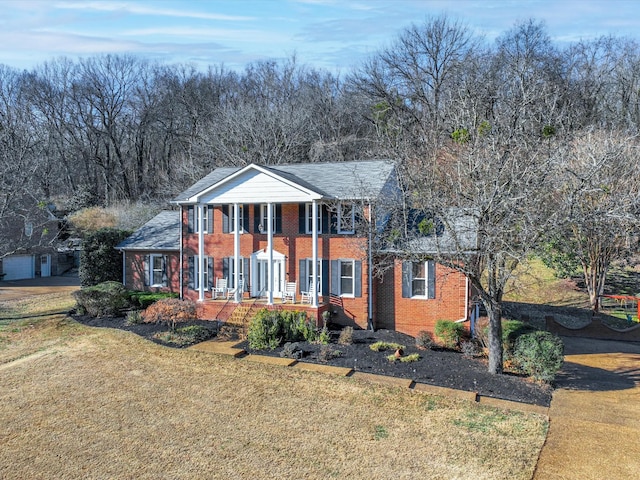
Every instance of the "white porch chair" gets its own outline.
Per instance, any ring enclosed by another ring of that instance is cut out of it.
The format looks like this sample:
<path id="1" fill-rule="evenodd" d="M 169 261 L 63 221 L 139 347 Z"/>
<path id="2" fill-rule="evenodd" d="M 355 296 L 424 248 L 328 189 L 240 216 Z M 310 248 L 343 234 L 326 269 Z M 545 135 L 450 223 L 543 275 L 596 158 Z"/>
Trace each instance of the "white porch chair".
<path id="1" fill-rule="evenodd" d="M 216 278 L 216 283 L 215 287 L 212 287 L 212 299 L 217 299 L 219 295 L 222 299 L 226 296 L 227 292 L 227 278 Z"/>
<path id="2" fill-rule="evenodd" d="M 296 293 L 297 283 L 295 282 L 287 282 L 285 286 L 285 289 L 283 293 L 282 302 L 285 303 L 289 300 L 293 303 L 295 304 L 296 300 Z"/>
<path id="3" fill-rule="evenodd" d="M 244 288 L 244 279 L 240 279 L 239 278 L 237 287 L 227 289 L 227 299 L 229 299 L 235 296 L 236 292 L 239 290 L 241 298 Z"/>
<path id="4" fill-rule="evenodd" d="M 315 283 L 312 279 L 309 283 L 309 287 L 307 291 L 302 291 L 301 294 L 301 303 L 304 303 L 311 304 L 313 300 L 313 296 L 315 289 Z"/>

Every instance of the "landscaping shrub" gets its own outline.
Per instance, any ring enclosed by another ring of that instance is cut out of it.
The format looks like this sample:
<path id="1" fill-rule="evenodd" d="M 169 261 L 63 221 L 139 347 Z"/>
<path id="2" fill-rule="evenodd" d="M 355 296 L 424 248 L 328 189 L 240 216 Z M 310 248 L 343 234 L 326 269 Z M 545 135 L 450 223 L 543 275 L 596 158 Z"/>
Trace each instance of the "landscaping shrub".
<path id="1" fill-rule="evenodd" d="M 89 287 L 84 288 L 73 293 L 75 299 L 78 305 L 78 311 L 82 311 L 89 315 L 94 317 L 107 316 L 115 316 L 120 315 L 122 311 L 130 306 L 129 293 L 121 283 L 113 281 L 108 281 Z"/>
<path id="2" fill-rule="evenodd" d="M 460 348 L 462 353 L 464 357 L 468 358 L 472 358 L 476 356 L 478 353 L 478 348 L 475 342 L 471 341 L 462 341 L 460 344 Z"/>
<path id="3" fill-rule="evenodd" d="M 387 360 L 392 363 L 396 362 L 394 361 L 399 361 L 403 363 L 409 363 L 417 361 L 420 359 L 420 355 L 418 353 L 415 353 L 404 356 L 397 357 L 395 354 L 392 354 L 387 356 Z"/>
<path id="4" fill-rule="evenodd" d="M 463 324 L 447 320 L 437 320 L 435 327 L 435 334 L 441 340 L 444 347 L 452 349 L 457 348 L 465 332 Z"/>
<path id="5" fill-rule="evenodd" d="M 196 306 L 195 302 L 188 300 L 181 300 L 173 298 L 169 298 L 159 300 L 150 306 L 143 312 L 144 323 L 163 323 L 167 325 L 171 331 L 175 331 L 177 323 L 185 322 L 197 319 Z"/>
<path id="6" fill-rule="evenodd" d="M 159 300 L 167 298 L 177 298 L 180 296 L 176 293 L 170 292 L 153 292 L 139 291 L 135 291 L 130 293 L 132 303 L 139 305 L 142 309 L 146 309 L 152 304 Z"/>
<path id="7" fill-rule="evenodd" d="M 327 362 L 332 359 L 342 356 L 342 352 L 333 348 L 327 344 L 323 344 L 320 349 L 318 356 L 319 361 L 323 362 Z"/>
<path id="8" fill-rule="evenodd" d="M 122 261 L 120 252 L 114 248 L 122 241 L 129 236 L 130 232 L 116 229 L 104 228 L 88 235 L 83 241 L 83 247 L 80 260 L 79 275 L 82 286 L 91 286 L 108 281 L 118 281 L 122 280 Z"/>
<path id="9" fill-rule="evenodd" d="M 300 347 L 299 342 L 286 342 L 283 347 L 282 351 L 280 352 L 280 356 L 284 358 L 298 359 L 302 358 L 304 352 Z"/>
<path id="10" fill-rule="evenodd" d="M 345 326 L 341 331 L 338 340 L 338 344 L 345 345 L 349 345 L 353 344 L 353 327 L 349 326 Z"/>
<path id="11" fill-rule="evenodd" d="M 516 340 L 522 335 L 536 331 L 536 328 L 526 323 L 519 320 L 502 320 L 502 337 L 503 349 L 506 361 L 512 358 L 514 348 Z"/>
<path id="12" fill-rule="evenodd" d="M 416 347 L 423 349 L 429 349 L 433 347 L 434 343 L 433 337 L 430 331 L 420 331 L 416 337 Z"/>
<path id="13" fill-rule="evenodd" d="M 128 312 L 127 311 L 126 320 L 127 325 L 135 325 L 140 324 L 144 322 L 144 319 L 140 310 L 133 310 Z"/>
<path id="14" fill-rule="evenodd" d="M 563 345 L 562 341 L 558 336 L 546 331 L 536 331 L 519 336 L 516 340 L 513 355 L 513 361 L 515 365 L 528 375 L 537 380 L 548 382 L 552 382 L 557 372 L 561 367 L 563 362 Z"/>
<path id="15" fill-rule="evenodd" d="M 377 352 L 388 350 L 404 350 L 406 347 L 396 343 L 390 342 L 379 341 L 370 345 L 370 349 Z"/>
<path id="16" fill-rule="evenodd" d="M 313 322 L 309 320 L 304 312 L 290 311 L 273 311 L 266 309 L 262 309 L 253 317 L 249 325 L 248 333 L 247 337 L 250 348 L 258 350 L 265 349 L 274 349 L 280 346 L 284 342 L 295 342 L 300 341 L 315 342 L 319 340 L 323 340 L 325 334 L 328 338 L 328 331 L 324 334 L 318 331 Z"/>
<path id="17" fill-rule="evenodd" d="M 215 330 L 201 325 L 189 325 L 191 326 L 180 327 L 168 332 L 159 332 L 154 334 L 154 338 L 164 343 L 168 343 L 180 346 L 185 346 L 201 342 L 207 340 L 213 336 Z"/>

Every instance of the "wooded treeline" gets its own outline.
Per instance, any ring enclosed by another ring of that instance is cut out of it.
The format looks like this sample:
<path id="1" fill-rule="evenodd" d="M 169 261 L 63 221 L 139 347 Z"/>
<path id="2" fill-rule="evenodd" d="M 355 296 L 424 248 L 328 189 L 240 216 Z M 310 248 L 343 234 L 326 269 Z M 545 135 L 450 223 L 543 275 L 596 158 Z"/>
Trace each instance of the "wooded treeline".
<path id="1" fill-rule="evenodd" d="M 106 205 L 125 199 L 168 198 L 217 166 L 347 160 L 380 157 L 406 158 L 467 135 L 498 127 L 504 118 L 516 123 L 528 142 L 542 142 L 546 137 L 594 127 L 635 132 L 640 122 L 640 48 L 634 40 L 609 37 L 574 44 L 562 49 L 552 43 L 543 26 L 532 21 L 515 27 L 492 44 L 485 43 L 461 25 L 442 16 L 408 28 L 391 47 L 372 56 L 363 66 L 343 77 L 298 63 L 294 57 L 284 62 L 265 61 L 251 64 L 242 72 L 229 71 L 222 66 L 212 66 L 206 73 L 184 65 L 161 65 L 127 55 L 109 55 L 76 60 L 54 59 L 27 72 L 0 65 L 0 148 L 2 152 L 2 196 L 24 186 L 39 201 L 61 196 L 77 198 L 79 207 L 87 203 Z"/>

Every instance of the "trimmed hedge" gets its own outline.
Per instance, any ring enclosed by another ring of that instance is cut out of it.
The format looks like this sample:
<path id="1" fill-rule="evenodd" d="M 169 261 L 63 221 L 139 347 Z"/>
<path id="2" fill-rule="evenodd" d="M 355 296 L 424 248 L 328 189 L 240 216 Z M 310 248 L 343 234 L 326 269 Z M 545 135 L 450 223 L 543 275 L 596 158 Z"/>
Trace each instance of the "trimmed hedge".
<path id="1" fill-rule="evenodd" d="M 171 292 L 158 292 L 136 291 L 132 291 L 130 295 L 131 300 L 134 305 L 139 305 L 142 309 L 146 309 L 151 305 L 159 300 L 169 298 L 178 298 L 180 294 Z"/>
<path id="2" fill-rule="evenodd" d="M 294 342 L 305 341 L 312 342 L 319 341 L 322 343 L 328 342 L 328 332 L 324 330 L 320 332 L 313 323 L 307 318 L 306 313 L 302 312 L 285 310 L 279 311 L 274 311 L 266 309 L 261 309 L 252 319 L 249 326 L 247 338 L 250 348 L 258 350 L 267 349 L 273 350 L 286 342 Z"/>
<path id="3" fill-rule="evenodd" d="M 78 306 L 78 311 L 94 317 L 109 316 L 117 316 L 123 313 L 124 310 L 130 307 L 130 299 L 129 292 L 121 283 L 113 281 L 107 281 L 94 286 L 83 288 L 77 291 L 73 294 Z"/>

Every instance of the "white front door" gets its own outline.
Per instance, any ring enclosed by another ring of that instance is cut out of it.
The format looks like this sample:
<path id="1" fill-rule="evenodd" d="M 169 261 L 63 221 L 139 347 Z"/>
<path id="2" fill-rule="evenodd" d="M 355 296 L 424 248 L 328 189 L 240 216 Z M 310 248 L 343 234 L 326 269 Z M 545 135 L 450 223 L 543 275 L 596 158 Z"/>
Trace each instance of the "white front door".
<path id="1" fill-rule="evenodd" d="M 51 272 L 50 255 L 41 255 L 40 259 L 41 267 L 41 277 L 49 277 L 51 274 Z"/>
<path id="2" fill-rule="evenodd" d="M 252 264 L 251 274 L 253 278 L 251 283 L 252 287 L 252 296 L 256 297 L 261 296 L 266 296 L 269 289 L 269 281 L 268 260 L 267 255 L 262 249 L 252 255 Z M 284 256 L 278 252 L 274 251 L 273 254 L 272 273 L 273 277 L 273 296 L 281 298 L 283 293 L 285 282 L 285 267 Z"/>

